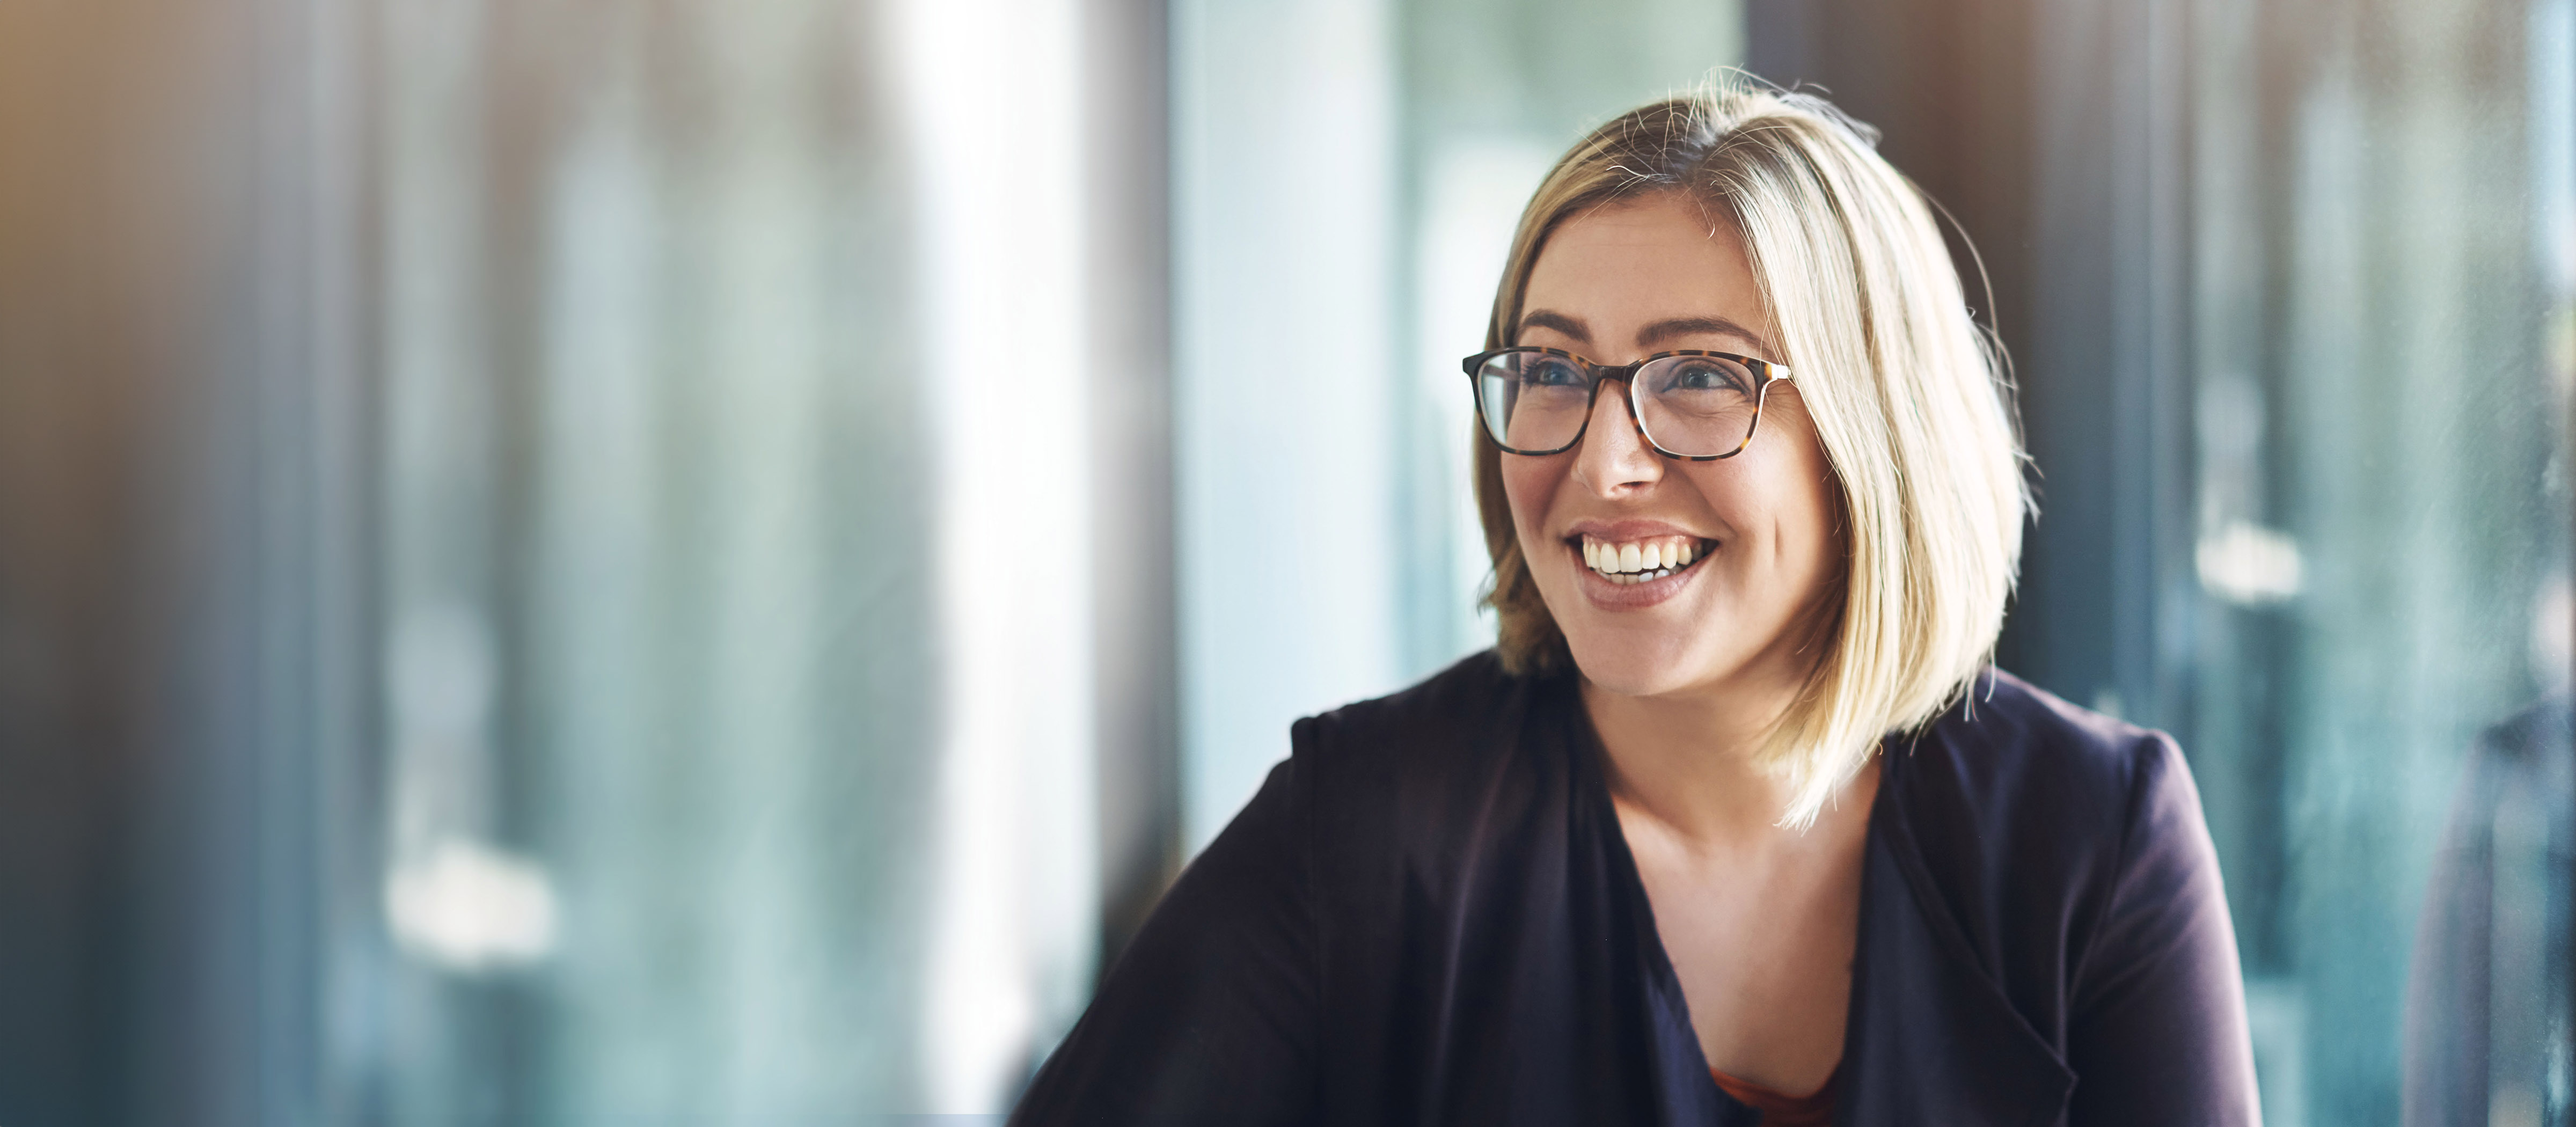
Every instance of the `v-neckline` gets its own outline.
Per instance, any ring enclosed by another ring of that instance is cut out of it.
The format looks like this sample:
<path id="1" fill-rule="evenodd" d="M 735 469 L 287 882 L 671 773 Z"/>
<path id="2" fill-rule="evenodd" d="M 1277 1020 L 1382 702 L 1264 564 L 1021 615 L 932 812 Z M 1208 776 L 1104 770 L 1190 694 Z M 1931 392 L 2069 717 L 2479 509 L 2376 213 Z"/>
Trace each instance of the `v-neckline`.
<path id="1" fill-rule="evenodd" d="M 1697 1083 L 1733 1106 L 1754 1110 L 1724 1091 L 1717 1082 L 1690 1018 L 1688 1001 L 1657 927 L 1651 899 L 1624 831 L 1608 782 L 1607 750 L 1582 703 L 1579 688 L 1569 676 L 1567 695 L 1572 744 L 1581 762 L 1578 769 L 1598 831 L 1607 838 L 1606 848 L 1630 911 L 1644 925 L 1636 930 L 1651 994 L 1672 1008 L 1688 1043 L 1686 1058 L 1697 1063 Z M 1844 1047 L 1823 1089 L 1839 1093 L 1850 1086 L 1852 1073 L 1850 1033 L 1862 1011 L 1868 978 L 1861 960 L 1873 924 L 1872 856 L 1886 845 L 1891 790 L 1899 785 L 1900 773 L 1884 739 L 1874 751 L 1880 758 L 1880 774 L 1865 825 L 1861 859 L 1860 908 L 1854 934 L 1851 985 L 1846 1003 Z M 1834 1118 L 1841 1123 L 1844 1114 L 1838 1109 Z"/>

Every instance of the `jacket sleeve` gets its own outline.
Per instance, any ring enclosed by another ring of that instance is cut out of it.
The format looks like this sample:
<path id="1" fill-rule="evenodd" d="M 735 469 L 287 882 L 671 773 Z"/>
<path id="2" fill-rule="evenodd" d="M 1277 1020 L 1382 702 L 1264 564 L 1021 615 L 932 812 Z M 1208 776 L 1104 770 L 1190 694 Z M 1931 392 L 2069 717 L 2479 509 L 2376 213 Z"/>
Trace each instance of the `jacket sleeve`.
<path id="1" fill-rule="evenodd" d="M 2159 734 L 2138 751 L 2119 863 L 2098 928 L 2075 970 L 2068 1040 L 2069 1064 L 2078 1075 L 2068 1120 L 2071 1127 L 2123 1125 L 2255 1125 L 2260 1115 L 2235 942 L 2216 857 L 2187 764 L 2170 738 Z"/>
<path id="2" fill-rule="evenodd" d="M 1305 781 L 1294 758 L 1275 767 L 1256 797 L 1180 876 L 1117 961 L 1085 1014 L 1035 1077 L 1010 1121 L 1016 1127 L 1296 1124 L 1312 1120 L 1316 1095 L 1317 966 Z"/>

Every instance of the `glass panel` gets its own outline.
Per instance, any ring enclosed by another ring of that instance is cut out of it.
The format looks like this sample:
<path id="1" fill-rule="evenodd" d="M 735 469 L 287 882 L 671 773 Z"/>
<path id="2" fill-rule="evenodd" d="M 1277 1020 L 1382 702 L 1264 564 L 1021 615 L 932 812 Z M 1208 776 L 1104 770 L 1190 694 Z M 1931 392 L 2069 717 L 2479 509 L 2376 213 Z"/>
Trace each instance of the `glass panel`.
<path id="1" fill-rule="evenodd" d="M 998 1112 L 1088 991 L 1098 917 L 1090 759 L 1088 415 L 1072 4 L 939 2 L 854 5 L 379 4 L 381 223 L 385 744 L 381 954 L 352 939 L 370 975 L 345 984 L 348 1041 L 383 1122 L 420 1124 L 839 1121 L 862 1111 Z M 1007 173 L 991 159 L 999 121 L 1014 122 Z"/>
<path id="2" fill-rule="evenodd" d="M 2192 7 L 2188 200 L 2196 598 L 2188 630 L 2191 716 L 2183 723 L 2230 883 L 2270 1124 L 2566 1123 L 2569 1111 L 2567 845 L 2576 799 L 2567 722 L 2571 497 L 2566 479 L 2571 284 L 2571 51 L 2566 0 L 2430 5 L 2383 0 L 2330 5 L 2204 1 Z"/>
<path id="3" fill-rule="evenodd" d="M 1395 91 L 1388 12 L 1379 0 L 1294 0 L 1270 5 L 1181 0 L 1173 5 L 1176 521 L 1180 587 L 1184 808 L 1187 849 L 1194 851 L 1221 829 L 1286 750 L 1293 719 L 1396 688 L 1403 680 L 1389 539 L 1398 526 L 1391 489 L 1398 447 L 1379 389 L 1391 385 Z M 1243 359 L 1284 338 L 1326 343 L 1348 394 L 1279 402 L 1263 381 L 1245 379 Z"/>

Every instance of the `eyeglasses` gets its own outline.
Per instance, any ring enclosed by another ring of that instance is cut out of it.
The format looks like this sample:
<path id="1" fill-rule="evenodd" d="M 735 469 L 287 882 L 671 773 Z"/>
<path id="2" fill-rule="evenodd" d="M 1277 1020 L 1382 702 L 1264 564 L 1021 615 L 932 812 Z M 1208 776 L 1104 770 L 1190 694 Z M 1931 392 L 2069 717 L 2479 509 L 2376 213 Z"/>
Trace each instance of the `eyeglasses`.
<path id="1" fill-rule="evenodd" d="M 1626 383 L 1631 417 L 1647 444 L 1667 458 L 1705 462 L 1731 457 L 1750 445 L 1769 387 L 1791 377 L 1786 367 L 1736 354 L 1690 350 L 1661 353 L 1626 366 L 1603 366 L 1553 348 L 1515 347 L 1469 356 L 1461 363 L 1472 382 L 1480 419 L 1490 437 L 1507 453 L 1548 456 L 1571 448 L 1584 436 L 1601 384 L 1614 379 Z"/>

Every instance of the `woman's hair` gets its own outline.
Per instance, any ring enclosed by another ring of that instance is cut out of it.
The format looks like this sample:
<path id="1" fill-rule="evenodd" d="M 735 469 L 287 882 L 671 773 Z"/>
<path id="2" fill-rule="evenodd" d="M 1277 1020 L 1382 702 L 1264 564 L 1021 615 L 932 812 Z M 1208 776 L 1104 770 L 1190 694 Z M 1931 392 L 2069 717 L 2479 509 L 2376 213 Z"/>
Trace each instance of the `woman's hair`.
<path id="1" fill-rule="evenodd" d="M 1847 551 L 1839 606 L 1808 684 L 1759 751 L 1764 767 L 1792 781 L 1794 796 L 1783 823 L 1806 825 L 1886 733 L 1920 727 L 1965 691 L 1989 659 L 2015 580 L 2028 495 L 2001 353 L 1975 325 L 1927 199 L 1874 151 L 1875 133 L 1816 96 L 1777 90 L 1731 72 L 1696 91 L 1634 110 L 1593 131 L 1557 162 L 1522 215 L 1494 305 L 1486 347 L 1511 346 L 1532 268 L 1556 226 L 1580 213 L 1664 193 L 1692 200 L 1740 234 L 1784 356 L 1837 480 Z M 1525 674 L 1565 668 L 1572 658 L 1522 556 L 1500 477 L 1500 450 L 1479 427 L 1474 452 L 1478 501 L 1495 577 L 1487 601 L 1499 615 L 1499 651 L 1507 670 Z"/>

